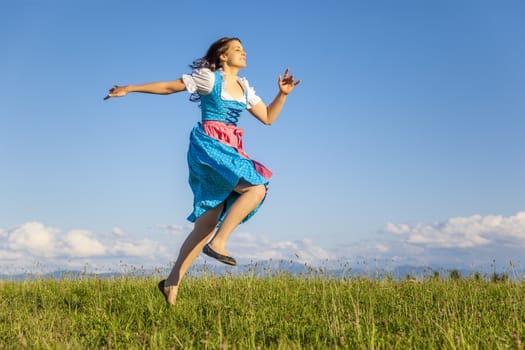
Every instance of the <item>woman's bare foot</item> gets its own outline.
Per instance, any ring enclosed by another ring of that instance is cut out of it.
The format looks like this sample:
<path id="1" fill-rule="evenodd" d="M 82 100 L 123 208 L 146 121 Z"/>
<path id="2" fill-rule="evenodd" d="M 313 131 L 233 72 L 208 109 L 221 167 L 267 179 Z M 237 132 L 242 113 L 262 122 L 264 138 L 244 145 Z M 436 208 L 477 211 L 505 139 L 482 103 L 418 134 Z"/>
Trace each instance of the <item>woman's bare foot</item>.
<path id="1" fill-rule="evenodd" d="M 178 286 L 166 286 L 165 284 L 166 280 L 161 280 L 158 284 L 159 289 L 163 295 L 167 304 L 167 305 L 171 305 L 175 306 L 176 305 L 176 301 L 178 290 Z"/>

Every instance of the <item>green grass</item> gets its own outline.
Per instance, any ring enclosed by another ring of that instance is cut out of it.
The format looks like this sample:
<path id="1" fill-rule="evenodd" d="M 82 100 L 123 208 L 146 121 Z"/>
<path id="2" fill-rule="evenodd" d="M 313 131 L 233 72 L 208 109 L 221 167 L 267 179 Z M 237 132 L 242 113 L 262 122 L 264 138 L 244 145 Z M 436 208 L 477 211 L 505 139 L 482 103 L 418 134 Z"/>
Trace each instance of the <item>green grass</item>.
<path id="1" fill-rule="evenodd" d="M 419 282 L 357 278 L 341 279 L 315 277 L 296 277 L 283 273 L 265 277 L 252 275 L 232 276 L 206 276 L 187 278 L 181 286 L 177 308 L 168 308 L 156 287 L 159 278 L 142 276 L 107 279 L 87 277 L 0 282 L 0 348 L 5 349 L 402 349 L 521 349 L 525 338 L 525 282 L 495 282 L 472 279 L 447 279 L 429 278 Z"/>

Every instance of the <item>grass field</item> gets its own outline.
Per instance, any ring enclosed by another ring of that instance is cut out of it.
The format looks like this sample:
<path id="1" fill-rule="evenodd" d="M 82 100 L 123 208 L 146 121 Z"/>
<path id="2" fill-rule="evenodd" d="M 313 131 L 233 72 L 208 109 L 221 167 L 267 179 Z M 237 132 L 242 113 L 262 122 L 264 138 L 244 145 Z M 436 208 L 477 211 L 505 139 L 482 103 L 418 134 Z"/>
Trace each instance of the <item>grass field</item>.
<path id="1" fill-rule="evenodd" d="M 159 278 L 154 276 L 133 276 L 110 278 L 79 276 L 56 279 L 32 279 L 0 282 L 0 349 L 376 349 L 522 349 L 525 338 L 525 281 L 488 281 L 481 278 L 444 278 L 430 277 L 421 281 L 363 278 L 334 279 L 317 274 L 298 277 L 282 272 L 264 277 L 255 274 L 214 276 L 209 275 L 187 278 L 181 287 L 176 308 L 167 307 L 156 286 Z"/>

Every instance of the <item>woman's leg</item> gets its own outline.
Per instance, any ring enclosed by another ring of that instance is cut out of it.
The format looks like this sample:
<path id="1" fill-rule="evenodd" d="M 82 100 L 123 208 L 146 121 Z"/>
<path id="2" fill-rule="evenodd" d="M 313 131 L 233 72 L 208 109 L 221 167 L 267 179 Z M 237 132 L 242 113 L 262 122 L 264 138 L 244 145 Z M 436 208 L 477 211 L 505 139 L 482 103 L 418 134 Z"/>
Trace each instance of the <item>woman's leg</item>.
<path id="1" fill-rule="evenodd" d="M 205 244 L 213 234 L 224 205 L 222 204 L 207 211 L 195 221 L 194 228 L 182 244 L 178 257 L 167 279 L 158 285 L 165 297 L 167 303 L 175 305 L 178 289 L 180 282 L 190 266 L 197 257 Z"/>
<path id="2" fill-rule="evenodd" d="M 227 240 L 233 231 L 247 215 L 255 209 L 259 205 L 266 195 L 266 187 L 263 185 L 253 185 L 246 183 L 240 183 L 236 186 L 235 191 L 241 194 L 237 200 L 233 203 L 215 235 L 209 243 L 209 246 L 216 252 L 223 255 L 228 255 L 225 249 L 225 245 Z"/>

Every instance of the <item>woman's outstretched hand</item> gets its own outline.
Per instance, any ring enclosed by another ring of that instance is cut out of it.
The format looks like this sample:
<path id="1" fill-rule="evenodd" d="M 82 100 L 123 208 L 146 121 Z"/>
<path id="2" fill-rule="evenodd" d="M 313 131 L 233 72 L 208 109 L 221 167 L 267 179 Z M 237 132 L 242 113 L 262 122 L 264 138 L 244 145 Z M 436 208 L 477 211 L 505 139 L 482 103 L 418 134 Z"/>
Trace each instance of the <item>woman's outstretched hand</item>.
<path id="1" fill-rule="evenodd" d="M 120 86 L 116 85 L 112 88 L 108 90 L 110 91 L 108 93 L 104 98 L 104 100 L 106 100 L 112 97 L 122 97 L 126 95 L 128 93 L 127 86 Z"/>
<path id="2" fill-rule="evenodd" d="M 284 73 L 284 76 L 279 75 L 278 83 L 279 89 L 282 94 L 287 95 L 292 92 L 292 91 L 301 81 L 302 80 L 298 80 L 294 81 L 294 79 L 293 75 L 289 75 L 289 69 L 287 68 Z"/>

